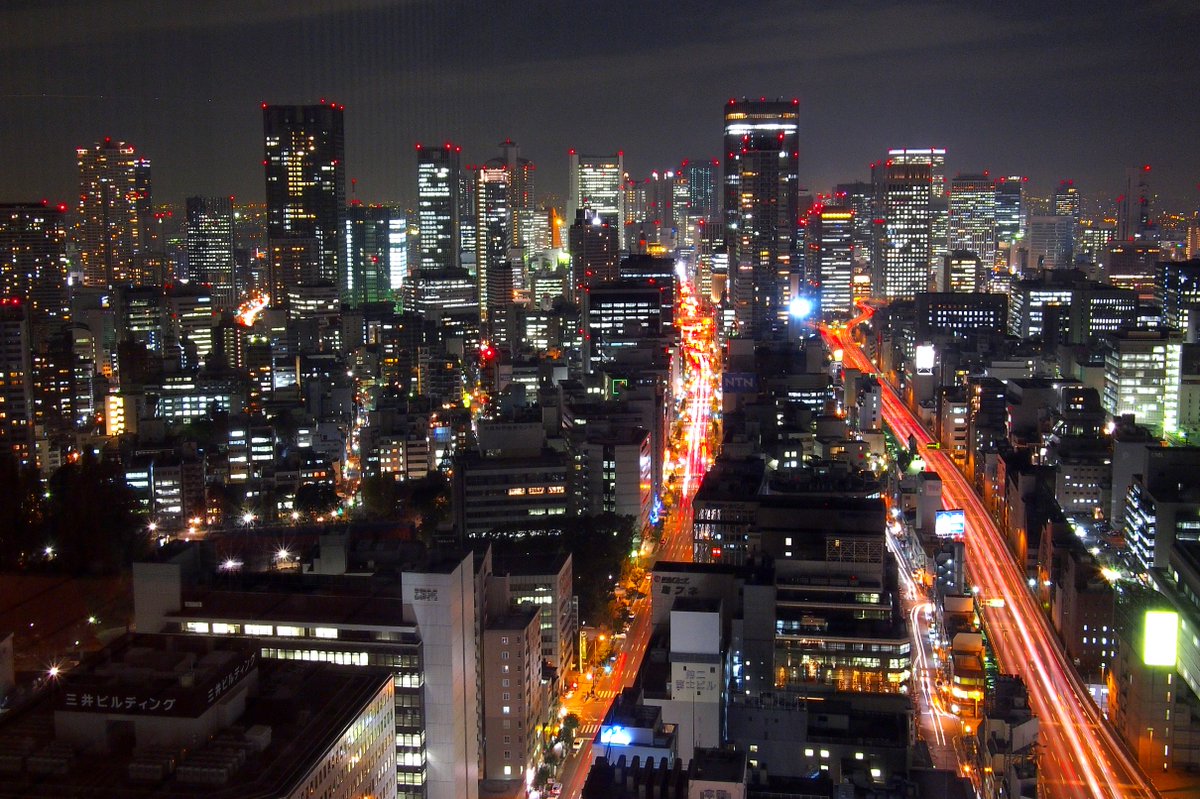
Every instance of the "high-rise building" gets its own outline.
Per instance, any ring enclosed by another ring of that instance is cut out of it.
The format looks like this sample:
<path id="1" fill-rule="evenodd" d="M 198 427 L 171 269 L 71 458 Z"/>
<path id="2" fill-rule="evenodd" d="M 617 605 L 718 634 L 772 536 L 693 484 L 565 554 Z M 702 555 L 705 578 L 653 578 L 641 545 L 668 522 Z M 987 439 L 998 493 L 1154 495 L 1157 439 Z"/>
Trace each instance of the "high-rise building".
<path id="1" fill-rule="evenodd" d="M 680 172 L 686 182 L 687 192 L 687 216 L 705 220 L 706 224 L 716 223 L 720 209 L 720 196 L 717 191 L 717 178 L 720 164 L 716 158 L 711 160 L 685 160 L 680 168 Z"/>
<path id="2" fill-rule="evenodd" d="M 441 147 L 427 147 L 417 144 L 418 221 L 420 257 L 418 268 L 422 270 L 454 269 L 460 266 L 462 192 L 464 187 L 461 171 L 461 147 L 447 143 Z"/>
<path id="3" fill-rule="evenodd" d="M 32 457 L 32 437 L 33 399 L 31 377 L 31 353 L 27 305 L 19 298 L 0 298 L 0 410 L 0 456 L 13 455 L 19 464 L 29 463 Z"/>
<path id="4" fill-rule="evenodd" d="M 406 219 L 402 211 L 388 206 L 354 204 L 347 209 L 345 267 L 339 287 L 341 302 L 352 307 L 357 307 L 363 304 L 387 301 L 403 282 L 407 271 Z"/>
<path id="5" fill-rule="evenodd" d="M 619 274 L 619 249 L 617 232 L 614 225 L 601 215 L 581 208 L 568 232 L 572 271 L 572 296 L 578 298 L 580 290 L 592 284 L 615 280 Z"/>
<path id="6" fill-rule="evenodd" d="M 991 265 L 995 262 L 996 242 L 996 193 L 994 184 L 987 174 L 959 175 L 951 181 L 948 201 L 949 221 L 948 247 L 950 251 L 967 251 L 975 254 L 983 264 Z"/>
<path id="7" fill-rule="evenodd" d="M 834 314 L 848 314 L 852 307 L 851 281 L 853 268 L 853 237 L 855 212 L 847 205 L 817 204 L 808 210 L 806 268 L 808 282 L 816 282 L 819 288 L 820 308 L 822 316 Z"/>
<path id="8" fill-rule="evenodd" d="M 231 309 L 236 307 L 240 298 L 234 254 L 234 227 L 232 201 L 229 197 L 188 197 L 186 203 L 187 224 L 186 239 L 189 273 L 192 279 L 210 285 L 214 302 L 219 309 Z"/>
<path id="9" fill-rule="evenodd" d="M 1112 242 L 1106 249 L 1102 258 L 1103 275 L 1105 280 L 1115 286 L 1135 290 L 1143 299 L 1151 300 L 1155 293 L 1155 277 L 1157 264 L 1164 257 L 1161 245 L 1151 241 L 1141 239 L 1133 242 Z"/>
<path id="10" fill-rule="evenodd" d="M 569 152 L 569 193 L 567 211 L 567 220 L 576 219 L 579 209 L 588 209 L 599 214 L 613 225 L 617 234 L 619 249 L 625 250 L 624 225 L 626 221 L 626 200 L 622 188 L 625 178 L 623 150 L 613 155 L 584 155 L 571 148 Z"/>
<path id="11" fill-rule="evenodd" d="M 1033 215 L 1029 220 L 1027 240 L 1030 269 L 1071 269 L 1074 264 L 1073 248 L 1074 220 L 1069 216 L 1046 215 Z"/>
<path id="12" fill-rule="evenodd" d="M 996 257 L 998 266 L 1009 266 L 1008 256 L 1012 247 L 1025 237 L 1025 217 L 1024 188 L 1027 178 L 1020 176 L 1000 177 L 995 183 Z"/>
<path id="13" fill-rule="evenodd" d="M 1162 435 L 1172 434 L 1177 430 L 1182 338 L 1172 330 L 1121 330 L 1109 334 L 1105 362 L 1103 401 L 1105 410 L 1114 416 L 1133 414 L 1137 422 Z"/>
<path id="14" fill-rule="evenodd" d="M 885 228 L 881 256 L 876 263 L 875 292 L 888 299 L 909 298 L 929 288 L 932 231 L 930 213 L 932 177 L 932 164 L 906 159 L 898 161 L 890 158 L 873 166 L 872 176 Z"/>
<path id="15" fill-rule="evenodd" d="M 1052 199 L 1054 215 L 1065 216 L 1072 219 L 1072 256 L 1079 251 L 1079 245 L 1080 225 L 1082 220 L 1081 197 L 1078 189 L 1075 185 L 1074 180 L 1061 180 L 1055 191 Z"/>
<path id="16" fill-rule="evenodd" d="M 66 298 L 67 264 L 65 252 L 66 234 L 65 205 L 53 206 L 43 203 L 0 204 L 0 297 L 17 298 L 31 303 L 31 318 L 65 319 L 68 314 Z"/>
<path id="17" fill-rule="evenodd" d="M 1073 180 L 1067 179 L 1060 182 L 1053 195 L 1053 211 L 1055 215 L 1072 217 L 1078 224 L 1081 218 L 1080 194 Z"/>
<path id="18" fill-rule="evenodd" d="M 938 267 L 947 251 L 948 231 L 948 186 L 945 167 L 946 153 L 945 148 L 898 148 L 889 150 L 888 160 L 896 164 L 930 165 L 930 204 L 929 211 L 931 243 L 930 248 L 930 265 L 931 271 Z"/>
<path id="19" fill-rule="evenodd" d="M 944 257 L 943 267 L 938 282 L 939 291 L 959 293 L 968 293 L 987 290 L 987 270 L 984 269 L 980 258 L 975 252 L 966 250 L 953 250 Z"/>
<path id="20" fill-rule="evenodd" d="M 507 251 L 512 244 L 512 204 L 513 176 L 505 159 L 497 158 L 489 160 L 479 167 L 475 176 L 474 216 L 476 221 L 476 271 L 481 318 L 486 324 L 491 318 L 493 309 L 506 307 L 512 302 L 513 270 Z"/>
<path id="21" fill-rule="evenodd" d="M 519 248 L 532 248 L 532 242 L 526 241 L 525 232 L 517 222 L 523 213 L 528 216 L 537 210 L 535 174 L 535 163 L 529 159 L 521 157 L 518 144 L 510 139 L 506 139 L 499 144 L 502 152 L 501 158 L 507 168 L 509 175 L 509 184 L 508 201 L 510 225 L 511 246 Z"/>
<path id="22" fill-rule="evenodd" d="M 269 247 L 298 257 L 272 259 L 271 298 L 273 303 L 282 303 L 289 285 L 317 280 L 338 282 L 343 271 L 341 263 L 345 251 L 341 243 L 345 225 L 344 105 L 323 102 L 316 105 L 263 105 L 267 226 Z"/>
<path id="23" fill-rule="evenodd" d="M 724 194 L 725 238 L 730 257 L 730 294 L 740 333 L 756 338 L 766 336 L 785 319 L 794 283 L 799 277 L 793 274 L 799 210 L 798 156 L 798 100 L 729 100 L 724 109 Z"/>
<path id="24" fill-rule="evenodd" d="M 1184 262 L 1174 262 L 1164 261 L 1157 264 L 1155 278 L 1155 299 L 1162 309 L 1163 323 L 1168 327 L 1184 331 L 1189 341 L 1195 341 L 1195 327 L 1200 318 L 1196 312 L 1200 306 L 1200 259 L 1192 259 Z"/>
<path id="25" fill-rule="evenodd" d="M 76 150 L 80 184 L 76 238 L 85 285 L 106 288 L 132 281 L 136 270 L 136 257 L 142 248 L 142 232 L 139 226 L 139 213 L 145 205 L 138 198 L 137 156 L 133 145 L 108 139 Z"/>

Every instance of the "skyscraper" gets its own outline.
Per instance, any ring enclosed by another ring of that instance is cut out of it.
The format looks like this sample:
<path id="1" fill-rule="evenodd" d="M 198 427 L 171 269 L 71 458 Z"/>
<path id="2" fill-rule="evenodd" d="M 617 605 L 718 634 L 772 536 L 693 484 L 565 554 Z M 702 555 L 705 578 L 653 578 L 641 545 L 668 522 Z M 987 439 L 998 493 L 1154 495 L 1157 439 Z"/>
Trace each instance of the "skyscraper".
<path id="1" fill-rule="evenodd" d="M 138 162 L 133 145 L 107 138 L 89 147 L 81 147 L 76 149 L 80 186 L 76 238 L 85 285 L 106 288 L 130 281 L 134 276 L 136 255 L 140 251 L 142 234 L 139 225 L 138 181 L 134 170 Z"/>
<path id="2" fill-rule="evenodd" d="M 569 229 L 569 246 L 572 268 L 571 295 L 578 300 L 582 291 L 592 284 L 615 280 L 619 274 L 619 251 L 617 234 L 614 226 L 606 221 L 603 216 L 585 209 L 579 209 L 574 222 Z"/>
<path id="3" fill-rule="evenodd" d="M 31 303 L 32 318 L 63 318 L 67 315 L 66 288 L 67 275 L 65 249 L 66 234 L 65 205 L 53 206 L 43 203 L 0 204 L 0 297 L 17 298 Z"/>
<path id="4" fill-rule="evenodd" d="M 435 271 L 460 267 L 462 191 L 464 187 L 461 172 L 461 147 L 447 143 L 441 147 L 427 147 L 417 144 L 418 219 L 420 259 L 419 268 L 423 271 Z"/>
<path id="5" fill-rule="evenodd" d="M 873 281 L 875 294 L 889 299 L 913 297 L 917 293 L 927 291 L 929 286 L 931 247 L 930 197 L 931 189 L 931 163 L 927 162 L 888 159 L 873 166 L 872 177 L 876 187 L 878 208 L 882 211 L 885 229 L 881 255 L 876 264 L 878 273 Z"/>
<path id="6" fill-rule="evenodd" d="M 1055 190 L 1053 198 L 1053 214 L 1061 216 L 1068 216 L 1074 219 L 1077 225 L 1081 217 L 1080 193 L 1072 180 L 1062 180 Z"/>
<path id="7" fill-rule="evenodd" d="M 765 336 L 785 318 L 795 276 L 793 259 L 799 218 L 798 144 L 798 100 L 729 100 L 724 109 L 725 178 L 724 191 L 725 242 L 730 254 L 730 294 L 740 331 L 755 338 Z"/>
<path id="8" fill-rule="evenodd" d="M 285 302 L 287 286 L 318 280 L 341 282 L 343 249 L 341 242 L 345 224 L 344 106 L 323 101 L 316 105 L 263 105 L 267 218 L 267 234 L 272 257 L 271 298 L 274 305 Z"/>
<path id="9" fill-rule="evenodd" d="M 959 175 L 951 181 L 948 202 L 949 220 L 948 245 L 949 251 L 965 251 L 975 254 L 983 264 L 991 265 L 995 261 L 996 237 L 996 190 L 991 178 L 986 174 Z"/>
<path id="10" fill-rule="evenodd" d="M 1081 210 L 1081 199 L 1079 191 L 1072 180 L 1062 180 L 1055 190 L 1053 197 L 1053 215 L 1068 217 L 1072 220 L 1071 227 L 1072 251 L 1073 255 L 1079 252 L 1080 226 L 1082 217 Z"/>
<path id="11" fill-rule="evenodd" d="M 930 168 L 930 267 L 935 270 L 942 262 L 947 251 L 948 233 L 948 206 L 947 183 L 945 166 L 946 152 L 945 148 L 898 148 L 889 150 L 888 159 L 897 164 L 928 164 Z"/>
<path id="12" fill-rule="evenodd" d="M 535 173 L 535 163 L 529 159 L 521 157 L 518 144 L 510 139 L 506 139 L 499 145 L 503 153 L 501 157 L 508 170 L 510 187 L 508 205 L 510 213 L 510 234 L 513 247 L 531 247 L 533 243 L 525 241 L 525 234 L 527 227 L 517 223 L 523 216 L 530 219 L 537 213 Z"/>
<path id="13" fill-rule="evenodd" d="M 217 309 L 232 309 L 238 305 L 239 295 L 234 256 L 234 230 L 232 200 L 227 197 L 188 197 L 186 203 L 187 226 L 186 239 L 189 274 L 191 278 L 209 285 Z"/>
<path id="14" fill-rule="evenodd" d="M 344 280 L 339 287 L 340 300 L 346 305 L 357 307 L 365 303 L 384 302 L 393 296 L 392 292 L 399 289 L 405 277 L 407 256 L 405 215 L 400 211 L 389 206 L 353 204 L 347 209 L 345 240 L 346 244 Z"/>
<path id="15" fill-rule="evenodd" d="M 995 184 L 995 210 L 997 251 L 1006 246 L 1010 247 L 1024 237 L 1025 227 L 1024 186 L 1028 178 L 1020 176 L 1000 177 Z"/>
<path id="16" fill-rule="evenodd" d="M 481 320 L 486 323 L 490 320 L 492 309 L 505 307 L 512 302 L 513 273 L 512 265 L 508 258 L 508 250 L 512 240 L 512 209 L 510 201 L 513 188 L 513 173 L 509 171 L 507 159 L 495 158 L 488 161 L 478 168 L 475 181 L 476 264 Z"/>
<path id="17" fill-rule="evenodd" d="M 687 184 L 687 216 L 705 220 L 706 224 L 716 223 L 720 211 L 717 181 L 719 162 L 716 158 L 709 160 L 685 160 L 682 165 L 680 171 Z"/>
<path id="18" fill-rule="evenodd" d="M 826 316 L 833 314 L 847 314 L 851 309 L 852 297 L 851 282 L 853 266 L 854 211 L 847 205 L 815 204 L 808 212 L 807 238 L 808 248 L 806 259 L 808 279 L 819 284 L 821 315 Z"/>
<path id="19" fill-rule="evenodd" d="M 1029 267 L 1041 269 L 1069 269 L 1074 265 L 1073 248 L 1074 221 L 1070 217 L 1053 215 L 1036 215 L 1030 217 L 1027 238 L 1029 254 Z"/>
<path id="20" fill-rule="evenodd" d="M 32 457 L 33 411 L 29 325 L 26 303 L 16 298 L 0 298 L 0 409 L 0 456 L 12 455 L 18 463 L 29 463 Z"/>
<path id="21" fill-rule="evenodd" d="M 569 193 L 567 211 L 567 220 L 575 220 L 579 209 L 587 209 L 597 212 L 616 229 L 620 249 L 626 249 L 624 237 L 624 223 L 626 219 L 625 196 L 622 190 L 622 185 L 625 178 L 623 150 L 611 155 L 584 155 L 571 148 L 569 152 Z"/>

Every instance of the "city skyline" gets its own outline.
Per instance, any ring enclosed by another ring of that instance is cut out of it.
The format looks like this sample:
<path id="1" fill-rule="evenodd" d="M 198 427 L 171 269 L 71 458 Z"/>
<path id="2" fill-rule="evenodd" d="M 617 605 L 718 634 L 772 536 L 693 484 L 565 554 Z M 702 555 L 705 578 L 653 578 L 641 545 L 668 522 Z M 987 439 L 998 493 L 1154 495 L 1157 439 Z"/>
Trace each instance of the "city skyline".
<path id="1" fill-rule="evenodd" d="M 639 177 L 687 158 L 720 157 L 718 106 L 734 95 L 800 98 L 800 185 L 815 191 L 868 176 L 868 164 L 891 147 L 946 146 L 949 178 L 959 173 L 1030 174 L 1033 192 L 1049 194 L 1061 179 L 1072 177 L 1085 195 L 1115 196 L 1124 189 L 1126 168 L 1151 163 L 1161 207 L 1192 207 L 1198 180 L 1186 146 L 1200 128 L 1200 111 L 1171 100 L 1195 82 L 1198 67 L 1172 57 L 1197 27 L 1197 13 L 1183 4 L 1159 3 L 1128 10 L 1091 6 L 1086 17 L 1006 4 L 1004 12 L 927 3 L 839 9 L 763 5 L 760 14 L 709 3 L 661 10 L 618 4 L 572 8 L 569 18 L 552 9 L 480 17 L 470 8 L 350 0 L 288 4 L 231 4 L 225 9 L 125 5 L 120 14 L 73 1 L 0 12 L 6 36 L 0 92 L 9 110 L 0 137 L 11 157 L 0 179 L 0 192 L 11 199 L 67 199 L 76 192 L 71 152 L 106 136 L 131 142 L 155 164 L 156 200 L 178 202 L 194 194 L 262 201 L 259 103 L 313 103 L 324 97 L 346 105 L 347 171 L 363 201 L 413 201 L 416 186 L 413 142 L 454 140 L 469 163 L 491 157 L 498 142 L 510 136 L 539 167 L 541 193 L 566 194 L 568 148 L 592 153 L 625 150 L 630 173 Z"/>

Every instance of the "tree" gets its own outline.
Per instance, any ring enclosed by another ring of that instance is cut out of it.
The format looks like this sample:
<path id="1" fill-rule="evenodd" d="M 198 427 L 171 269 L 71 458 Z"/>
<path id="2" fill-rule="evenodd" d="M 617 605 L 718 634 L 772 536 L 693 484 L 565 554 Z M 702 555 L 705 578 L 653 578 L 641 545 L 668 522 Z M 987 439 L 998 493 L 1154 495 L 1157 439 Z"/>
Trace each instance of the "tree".
<path id="1" fill-rule="evenodd" d="M 0 567 L 11 568 L 20 565 L 29 554 L 44 545 L 41 540 L 43 519 L 42 496 L 43 490 L 40 476 L 35 466 L 20 466 L 12 456 L 0 457 L 0 507 L 5 509 L 0 515 Z"/>
<path id="2" fill-rule="evenodd" d="M 298 489 L 295 496 L 294 507 L 299 513 L 317 516 L 332 513 L 341 504 L 333 486 L 326 484 L 305 484 Z"/>
<path id="3" fill-rule="evenodd" d="M 365 476 L 360 483 L 361 512 L 371 521 L 386 521 L 399 519 L 401 511 L 400 503 L 401 493 L 397 479 L 392 474 Z"/>
<path id="4" fill-rule="evenodd" d="M 116 464 L 100 460 L 89 452 L 76 461 L 62 466 L 50 477 L 45 504 L 44 538 L 47 546 L 53 546 L 64 570 L 73 573 L 111 573 L 132 562 L 149 545 L 136 513 L 136 499 Z"/>

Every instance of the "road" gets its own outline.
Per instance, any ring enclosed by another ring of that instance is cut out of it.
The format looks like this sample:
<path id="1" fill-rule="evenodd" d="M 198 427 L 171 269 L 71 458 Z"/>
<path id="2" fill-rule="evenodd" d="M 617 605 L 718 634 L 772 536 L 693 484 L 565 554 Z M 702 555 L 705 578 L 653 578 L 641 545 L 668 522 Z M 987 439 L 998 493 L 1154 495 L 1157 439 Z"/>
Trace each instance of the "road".
<path id="1" fill-rule="evenodd" d="M 890 528 L 887 535 L 887 543 L 900 565 L 898 572 L 903 584 L 902 606 L 910 621 L 910 633 L 914 642 L 913 659 L 917 721 L 921 739 L 925 741 L 934 767 L 954 771 L 959 770 L 960 765 L 955 743 L 962 730 L 961 719 L 946 708 L 936 689 L 940 671 L 930 634 L 933 607 L 924 587 L 916 583 L 911 576 L 913 570 Z"/>
<path id="2" fill-rule="evenodd" d="M 942 451 L 926 449 L 932 437 L 882 378 L 882 418 L 901 442 L 914 438 L 928 467 L 941 477 L 944 507 L 964 509 L 967 522 L 965 542 L 970 576 L 985 596 L 1003 598 L 1004 606 L 987 609 L 991 638 L 1002 670 L 1022 676 L 1029 690 L 1031 704 L 1041 723 L 1041 777 L 1046 795 L 1065 798 L 1158 797 L 1157 792 L 1098 711 L 1064 653 L 1047 620 L 1040 611 L 999 530 L 970 484 Z M 853 330 L 853 324 L 845 329 L 821 330 L 830 346 L 842 349 L 844 364 L 870 374 L 878 373 L 855 341 L 844 330 Z M 871 314 L 867 311 L 854 322 L 861 321 Z"/>
<path id="3" fill-rule="evenodd" d="M 679 435 L 673 437 L 667 460 L 676 476 L 678 496 L 664 523 L 662 537 L 652 560 L 689 562 L 693 560 L 691 531 L 692 498 L 712 460 L 712 410 L 720 377 L 712 317 L 697 297 L 692 284 L 686 275 L 681 274 L 677 318 L 680 335 L 680 353 L 684 366 L 684 391 L 681 403 Z M 581 724 L 579 734 L 586 740 L 580 750 L 570 752 L 561 773 L 562 797 L 580 797 L 590 764 L 602 751 L 593 752 L 600 724 L 621 689 L 632 685 L 640 668 L 651 634 L 651 598 L 644 597 L 634 602 L 634 620 L 617 648 L 611 674 L 593 669 L 595 697 L 589 696 L 593 683 L 582 674 L 575 696 L 563 703 L 567 712 L 577 714 Z"/>

